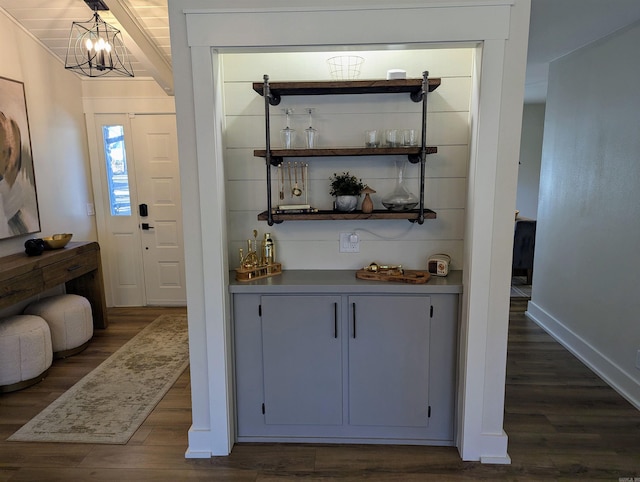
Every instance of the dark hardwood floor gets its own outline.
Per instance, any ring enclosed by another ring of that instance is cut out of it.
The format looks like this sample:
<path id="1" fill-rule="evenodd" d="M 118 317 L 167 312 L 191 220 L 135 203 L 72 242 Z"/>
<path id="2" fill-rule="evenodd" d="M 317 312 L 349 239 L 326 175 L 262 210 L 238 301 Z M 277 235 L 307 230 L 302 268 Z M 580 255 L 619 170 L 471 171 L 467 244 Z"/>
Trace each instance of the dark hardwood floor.
<path id="1" fill-rule="evenodd" d="M 506 394 L 505 425 L 512 465 L 493 466 L 461 461 L 455 448 L 434 447 L 339 445 L 238 444 L 230 456 L 207 459 L 184 459 L 190 422 L 190 390 L 188 369 L 180 378 L 126 445 L 102 445 L 6 442 L 6 438 L 158 316 L 169 311 L 180 312 L 185 310 L 171 308 L 115 309 L 109 311 L 110 327 L 106 330 L 97 330 L 89 348 L 79 355 L 55 362 L 47 378 L 39 384 L 19 392 L 0 395 L 0 481 L 178 481 L 201 480 L 232 481 L 331 480 L 416 481 L 499 480 L 612 480 L 640 477 L 640 413 L 534 324 L 525 318 L 526 299 L 513 299 L 511 305 Z"/>

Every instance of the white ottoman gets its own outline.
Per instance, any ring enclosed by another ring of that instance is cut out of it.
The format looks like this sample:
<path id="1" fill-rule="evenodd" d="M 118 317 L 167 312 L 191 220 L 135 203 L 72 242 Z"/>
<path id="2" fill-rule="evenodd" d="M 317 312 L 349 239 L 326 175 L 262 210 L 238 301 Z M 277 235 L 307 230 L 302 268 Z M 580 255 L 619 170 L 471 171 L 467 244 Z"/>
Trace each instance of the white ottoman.
<path id="1" fill-rule="evenodd" d="M 78 353 L 85 349 L 93 335 L 93 322 L 90 302 L 82 296 L 71 294 L 64 294 L 46 298 L 28 305 L 24 310 L 24 314 L 31 314 L 41 316 L 47 323 L 51 331 L 51 336 L 54 358 L 64 358 Z"/>
<path id="2" fill-rule="evenodd" d="M 38 316 L 26 315 L 14 315 L 0 320 L 0 393 L 18 390 L 34 384 L 42 380 L 52 363 L 52 349 L 50 329 L 44 319 Z"/>

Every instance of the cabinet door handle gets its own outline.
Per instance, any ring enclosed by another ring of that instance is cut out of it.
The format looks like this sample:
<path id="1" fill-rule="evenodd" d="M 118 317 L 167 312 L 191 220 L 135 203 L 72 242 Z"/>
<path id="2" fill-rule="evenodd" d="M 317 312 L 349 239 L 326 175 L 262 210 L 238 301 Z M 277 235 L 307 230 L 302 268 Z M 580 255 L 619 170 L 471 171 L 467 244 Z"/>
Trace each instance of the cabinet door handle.
<path id="1" fill-rule="evenodd" d="M 356 336 L 356 304 L 352 302 L 353 323 L 353 337 L 355 340 Z"/>
<path id="2" fill-rule="evenodd" d="M 334 303 L 334 338 L 338 339 L 338 333 L 337 314 L 337 303 Z"/>

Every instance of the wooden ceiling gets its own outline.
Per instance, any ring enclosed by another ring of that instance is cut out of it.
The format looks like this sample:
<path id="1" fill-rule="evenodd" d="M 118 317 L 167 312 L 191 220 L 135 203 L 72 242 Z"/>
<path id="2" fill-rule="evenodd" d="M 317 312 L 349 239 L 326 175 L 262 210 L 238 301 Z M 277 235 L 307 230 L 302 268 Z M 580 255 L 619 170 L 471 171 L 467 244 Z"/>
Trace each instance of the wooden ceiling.
<path id="1" fill-rule="evenodd" d="M 131 55 L 130 59 L 136 77 L 153 77 L 169 93 L 173 92 L 171 69 L 171 56 L 167 0 L 108 0 L 109 12 L 99 12 L 102 19 L 123 31 L 125 44 Z M 91 19 L 93 12 L 83 0 L 51 0 L 47 2 L 40 0 L 0 0 L 0 9 L 4 9 L 8 15 L 39 41 L 64 63 L 72 21 L 86 21 Z"/>

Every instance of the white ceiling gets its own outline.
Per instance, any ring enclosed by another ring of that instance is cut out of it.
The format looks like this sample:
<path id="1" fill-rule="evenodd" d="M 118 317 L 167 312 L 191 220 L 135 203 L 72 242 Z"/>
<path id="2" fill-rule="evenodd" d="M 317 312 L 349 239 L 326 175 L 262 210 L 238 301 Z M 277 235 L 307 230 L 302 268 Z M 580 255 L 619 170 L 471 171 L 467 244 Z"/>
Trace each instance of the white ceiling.
<path id="1" fill-rule="evenodd" d="M 546 97 L 546 81 L 549 62 L 632 23 L 640 20 L 640 0 L 532 0 L 531 22 L 525 97 L 525 102 L 543 102 Z M 154 77 L 167 92 L 172 93 L 171 76 L 171 58 L 167 4 L 167 0 L 105 0 L 112 11 L 100 13 L 104 20 L 116 26 L 121 25 L 129 35 L 125 37 L 125 43 L 133 54 L 131 58 L 134 72 L 137 77 Z M 89 20 L 93 14 L 82 0 L 0 0 L 0 9 L 4 10 L 52 52 L 64 62 L 71 22 Z"/>

